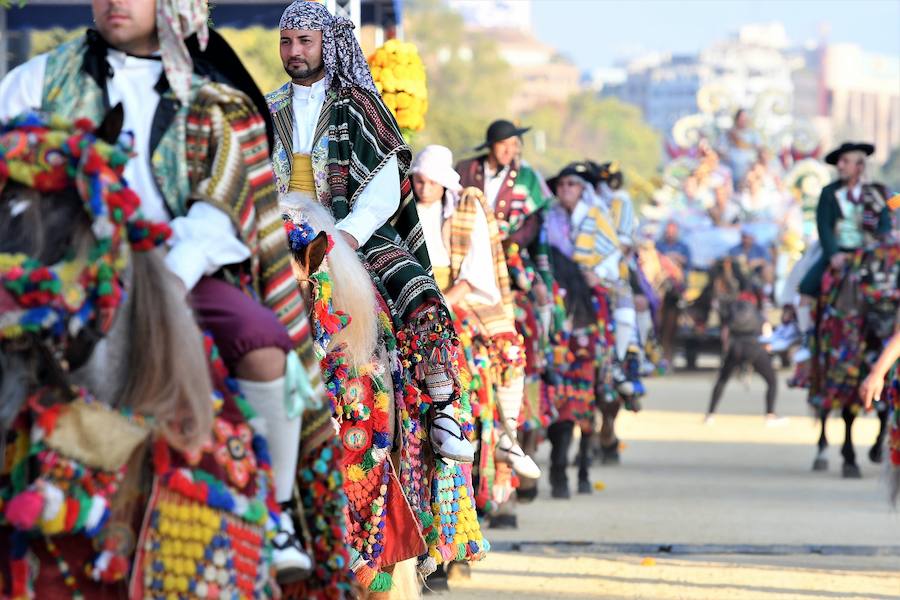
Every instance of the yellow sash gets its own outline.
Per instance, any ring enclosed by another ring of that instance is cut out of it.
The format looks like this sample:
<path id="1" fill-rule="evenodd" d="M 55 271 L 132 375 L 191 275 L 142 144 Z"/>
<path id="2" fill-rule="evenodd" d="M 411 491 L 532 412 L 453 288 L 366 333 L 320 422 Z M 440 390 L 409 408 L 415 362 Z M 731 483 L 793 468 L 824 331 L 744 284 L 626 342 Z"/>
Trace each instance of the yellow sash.
<path id="1" fill-rule="evenodd" d="M 438 286 L 442 291 L 446 291 L 451 285 L 451 270 L 449 266 L 442 267 L 434 266 L 433 269 L 434 278 Z"/>
<path id="2" fill-rule="evenodd" d="M 315 197 L 316 192 L 310 156 L 309 154 L 294 153 L 293 156 L 291 173 L 288 190 L 292 192 L 305 192 Z"/>

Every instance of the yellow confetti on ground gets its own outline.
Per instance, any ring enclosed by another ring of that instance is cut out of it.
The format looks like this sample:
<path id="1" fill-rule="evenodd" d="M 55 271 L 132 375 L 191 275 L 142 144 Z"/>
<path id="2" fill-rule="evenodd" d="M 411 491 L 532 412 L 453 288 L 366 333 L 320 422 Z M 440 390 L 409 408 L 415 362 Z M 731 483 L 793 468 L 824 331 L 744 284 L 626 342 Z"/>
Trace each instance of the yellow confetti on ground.
<path id="1" fill-rule="evenodd" d="M 605 485 L 602 481 L 597 481 L 593 484 L 593 488 L 597 491 L 601 491 L 605 490 L 606 486 Z"/>
<path id="2" fill-rule="evenodd" d="M 646 557 L 640 562 L 641 566 L 654 566 L 656 565 L 656 561 L 654 558 L 650 557 Z"/>

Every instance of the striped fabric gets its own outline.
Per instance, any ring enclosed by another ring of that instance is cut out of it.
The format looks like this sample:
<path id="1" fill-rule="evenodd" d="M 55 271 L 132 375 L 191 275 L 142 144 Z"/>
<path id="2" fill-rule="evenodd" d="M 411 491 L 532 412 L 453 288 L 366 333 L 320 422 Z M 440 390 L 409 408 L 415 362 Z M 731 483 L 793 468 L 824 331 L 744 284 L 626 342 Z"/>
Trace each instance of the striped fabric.
<path id="1" fill-rule="evenodd" d="M 514 308 L 506 260 L 498 225 L 482 192 L 477 187 L 469 187 L 463 190 L 451 219 L 450 228 L 450 280 L 455 281 L 459 276 L 462 264 L 471 247 L 472 232 L 478 212 L 482 212 L 486 216 L 491 242 L 492 257 L 496 279 L 501 296 L 501 305 L 473 304 L 465 303 L 464 308 L 476 315 L 491 336 L 514 332 Z"/>
<path id="2" fill-rule="evenodd" d="M 573 233 L 575 246 L 572 258 L 579 264 L 592 269 L 620 248 L 620 244 L 614 222 L 611 215 L 598 206 L 593 206 L 588 209 L 587 215 L 578 223 L 572 226 L 576 229 Z"/>
<path id="3" fill-rule="evenodd" d="M 248 97 L 242 93 L 224 85 L 208 83 L 199 90 L 190 106 L 186 126 L 186 158 L 192 191 L 191 200 L 208 202 L 232 217 L 242 241 L 251 249 L 250 272 L 254 291 L 267 307 L 274 311 L 298 346 L 298 351 L 316 392 L 324 396 L 324 388 L 311 344 L 310 328 L 305 309 L 290 267 L 288 247 L 276 195 L 273 174 L 269 160 L 265 124 Z"/>
<path id="4" fill-rule="evenodd" d="M 421 308 L 430 304 L 443 304 L 443 299 L 431 274 L 431 266 L 416 208 L 409 171 L 412 155 L 401 134 L 391 113 L 379 98 L 359 88 L 351 87 L 329 92 L 315 137 L 328 136 L 327 180 L 331 196 L 331 210 L 337 222 L 346 217 L 366 185 L 384 166 L 393 155 L 397 157 L 401 187 L 400 206 L 389 222 L 380 228 L 360 250 L 377 285 L 386 295 L 396 325 L 403 326 Z"/>

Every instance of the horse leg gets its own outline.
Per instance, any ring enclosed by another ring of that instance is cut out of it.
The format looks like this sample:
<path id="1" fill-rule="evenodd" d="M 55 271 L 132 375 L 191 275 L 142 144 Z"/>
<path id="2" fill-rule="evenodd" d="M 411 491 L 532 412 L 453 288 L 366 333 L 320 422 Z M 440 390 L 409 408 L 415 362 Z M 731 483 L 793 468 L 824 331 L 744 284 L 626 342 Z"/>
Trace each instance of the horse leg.
<path id="1" fill-rule="evenodd" d="M 615 429 L 615 420 L 621 406 L 621 401 L 615 401 L 613 402 L 604 402 L 601 407 L 602 422 L 600 433 L 601 455 L 601 464 L 606 465 L 616 465 L 620 463 L 619 446 L 619 441 L 616 436 Z"/>
<path id="2" fill-rule="evenodd" d="M 844 459 L 844 463 L 842 469 L 842 474 L 844 478 L 861 478 L 861 472 L 856 462 L 856 458 L 852 440 L 852 426 L 855 419 L 855 416 L 848 406 L 842 409 L 842 415 L 845 425 L 845 439 L 842 448 L 842 455 Z"/>
<path id="3" fill-rule="evenodd" d="M 819 418 L 821 426 L 821 431 L 817 446 L 818 450 L 812 467 L 813 471 L 824 471 L 828 469 L 827 449 L 828 445 L 826 433 L 826 427 L 829 411 L 823 407 L 819 412 Z"/>
<path id="4" fill-rule="evenodd" d="M 589 478 L 589 469 L 592 461 L 591 452 L 593 426 L 583 426 L 581 430 L 580 447 L 578 455 L 578 485 L 577 490 L 579 494 L 588 494 L 592 493 L 592 487 Z"/>
<path id="5" fill-rule="evenodd" d="M 879 431 L 875 441 L 868 454 L 871 461 L 872 462 L 877 464 L 883 462 L 883 457 L 884 443 L 888 427 L 888 411 L 885 409 L 879 409 L 877 412 L 880 425 L 879 426 Z"/>

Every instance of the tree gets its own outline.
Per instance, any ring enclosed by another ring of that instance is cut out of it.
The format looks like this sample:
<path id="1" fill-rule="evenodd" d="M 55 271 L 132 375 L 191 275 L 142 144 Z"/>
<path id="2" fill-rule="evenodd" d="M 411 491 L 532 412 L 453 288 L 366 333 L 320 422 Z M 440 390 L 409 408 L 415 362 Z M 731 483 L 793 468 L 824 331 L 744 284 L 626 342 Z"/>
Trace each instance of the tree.
<path id="1" fill-rule="evenodd" d="M 244 29 L 222 28 L 218 30 L 236 52 L 259 88 L 264 94 L 276 89 L 288 81 L 288 77 L 284 70 L 279 53 L 279 33 L 277 29 L 256 26 Z"/>
<path id="2" fill-rule="evenodd" d="M 509 118 L 508 103 L 515 91 L 515 81 L 509 65 L 500 57 L 495 44 L 484 35 L 467 31 L 460 15 L 449 9 L 441 0 L 413 0 L 405 6 L 405 29 L 407 39 L 417 46 L 427 71 L 429 105 L 425 129 L 413 139 L 416 150 L 434 142 L 449 147 L 457 158 L 472 154 L 472 149 L 483 141 L 487 124 L 498 118 Z"/>
<path id="3" fill-rule="evenodd" d="M 875 179 L 880 181 L 886 185 L 891 192 L 896 193 L 900 193 L 900 147 L 895 147 L 889 155 L 885 163 L 881 167 Z"/>
<path id="4" fill-rule="evenodd" d="M 572 97 L 562 106 L 543 106 L 524 116 L 523 122 L 533 127 L 532 134 L 526 137 L 525 154 L 531 164 L 547 175 L 553 174 L 570 162 L 589 158 L 599 162 L 618 161 L 624 170 L 626 183 L 636 200 L 647 199 L 652 193 L 661 155 L 661 139 L 658 133 L 644 121 L 638 108 L 613 98 L 599 98 L 592 92 L 583 92 Z"/>

